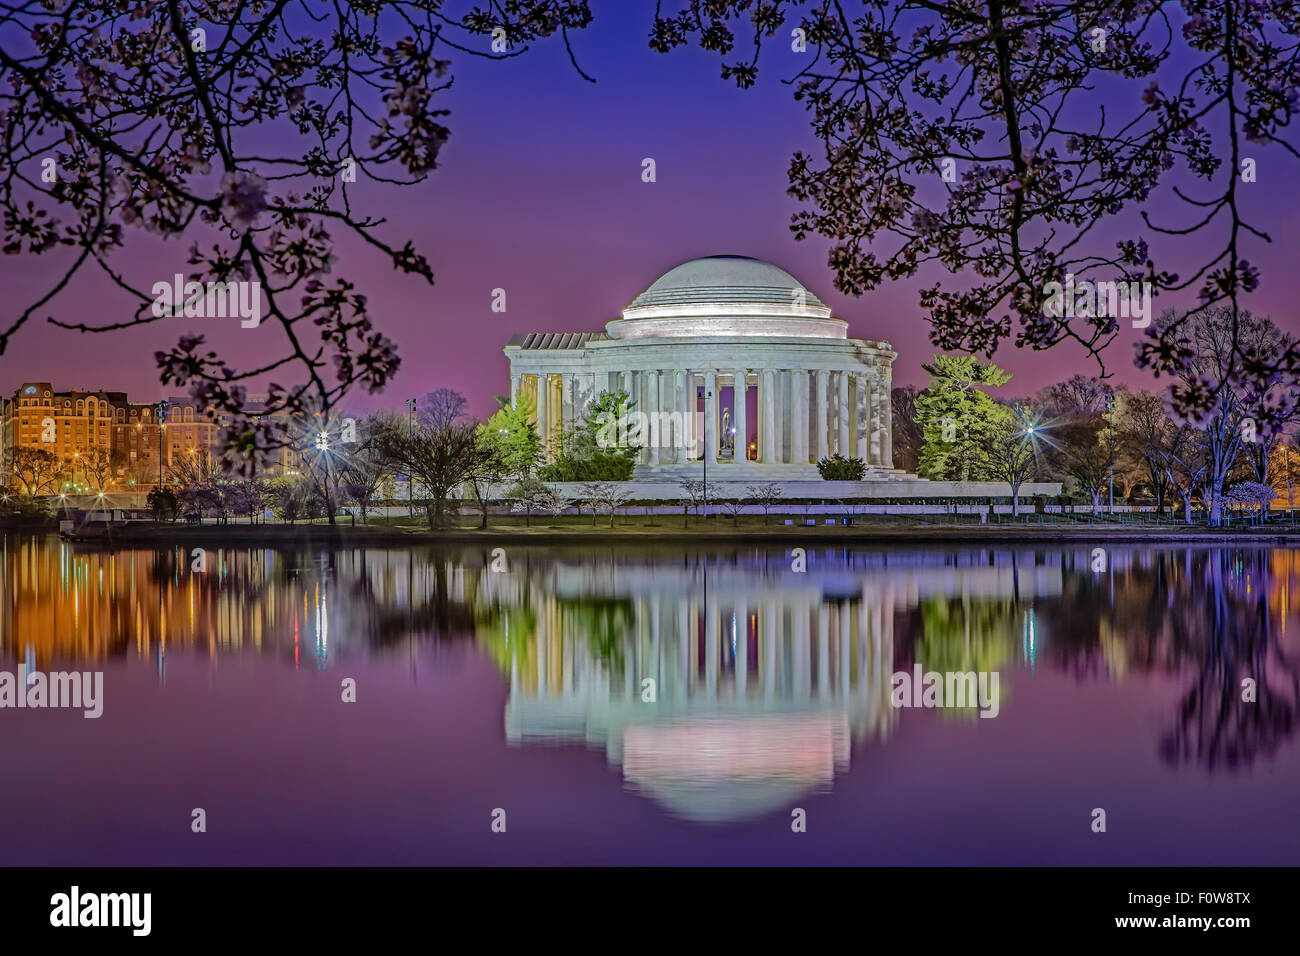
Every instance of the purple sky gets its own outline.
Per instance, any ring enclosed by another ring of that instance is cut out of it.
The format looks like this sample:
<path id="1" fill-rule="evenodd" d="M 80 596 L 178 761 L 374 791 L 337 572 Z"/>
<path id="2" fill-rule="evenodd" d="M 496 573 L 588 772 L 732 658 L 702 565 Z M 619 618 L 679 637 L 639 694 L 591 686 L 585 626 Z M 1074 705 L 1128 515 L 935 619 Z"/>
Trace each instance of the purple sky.
<path id="1" fill-rule="evenodd" d="M 394 273 L 380 257 L 344 242 L 336 270 L 368 294 L 381 329 L 398 343 L 404 368 L 384 395 L 356 400 L 358 407 L 388 406 L 443 385 L 464 392 L 478 415 L 491 411 L 491 396 L 508 388 L 502 345 L 517 331 L 599 330 L 635 295 L 673 265 L 696 256 L 732 252 L 771 260 L 792 272 L 850 322 L 850 336 L 889 339 L 899 353 L 894 382 L 924 385 L 920 364 L 934 353 L 915 293 L 935 275 L 893 284 L 857 299 L 834 293 L 824 240 L 794 241 L 787 224 L 797 204 L 785 194 L 790 153 L 811 144 L 806 115 L 781 80 L 794 74 L 800 57 L 777 43 L 765 57 L 758 87 L 743 93 L 719 78 L 716 58 L 691 49 L 658 55 L 645 46 L 653 0 L 597 6 L 597 22 L 573 39 L 582 66 L 599 80 L 593 86 L 575 73 L 559 43 L 542 43 L 520 58 L 495 63 L 457 53 L 452 59 L 456 85 L 443 100 L 452 134 L 438 171 L 419 186 L 371 188 L 361 194 L 365 211 L 390 219 L 386 238 L 398 245 L 411 237 L 436 270 L 436 286 Z M 125 389 L 146 400 L 160 395 L 152 354 L 201 321 L 178 319 L 111 336 L 80 335 L 31 322 L 0 360 L 6 393 L 22 379 L 50 379 L 57 384 Z M 1263 270 L 1261 290 L 1249 303 L 1292 331 L 1300 331 L 1292 308 L 1300 283 L 1290 259 L 1300 237 L 1300 198 L 1291 187 L 1289 162 L 1276 150 L 1260 153 L 1259 184 L 1241 191 L 1244 208 L 1273 236 L 1271 248 L 1256 242 L 1245 254 Z M 1025 354 L 1007 346 L 996 359 L 1015 374 L 1004 394 L 1026 394 L 1078 371 L 1093 372 L 1076 348 Z M 56 301 L 56 314 L 65 319 L 119 319 L 130 303 L 105 282 L 88 276 Z M 279 333 L 269 323 L 254 331 L 215 322 L 202 329 L 221 352 L 246 365 L 280 353 Z M 54 257 L 0 260 L 0 276 L 11 312 L 45 291 L 56 274 Z M 187 242 L 149 243 L 144 238 L 123 257 L 145 266 L 149 284 L 183 269 Z M 1131 367 L 1134 330 L 1125 330 L 1109 362 L 1124 381 L 1145 382 Z M 507 291 L 508 312 L 490 311 L 491 289 Z M 641 160 L 656 159 L 657 183 L 641 183 Z M 1180 253 L 1217 246 L 1224 236 L 1182 243 Z M 1182 257 L 1160 265 L 1185 273 L 1193 263 Z"/>

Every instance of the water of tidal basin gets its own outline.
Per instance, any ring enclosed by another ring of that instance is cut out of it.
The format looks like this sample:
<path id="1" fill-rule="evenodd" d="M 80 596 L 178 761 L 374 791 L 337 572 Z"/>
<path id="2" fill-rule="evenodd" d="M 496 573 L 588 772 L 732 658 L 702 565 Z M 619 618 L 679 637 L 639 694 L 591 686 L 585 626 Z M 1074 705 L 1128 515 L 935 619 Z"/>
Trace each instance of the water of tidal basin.
<path id="1" fill-rule="evenodd" d="M 187 550 L 84 550 L 53 538 L 4 538 L 0 668 L 104 670 L 104 716 L 88 721 L 77 711 L 1 709 L 0 864 L 759 863 L 928 864 L 1294 864 L 1300 861 L 1300 831 L 1292 824 L 1300 770 L 1294 731 L 1299 700 L 1297 551 L 1265 548 L 1111 548 L 1106 572 L 1093 572 L 1092 548 L 810 549 L 804 574 L 781 548 L 506 548 L 507 570 L 494 572 L 491 549 L 210 550 L 207 572 L 193 572 Z M 920 664 L 926 671 L 998 670 L 1000 714 L 891 707 L 890 675 Z M 807 833 L 790 832 L 793 808 L 807 810 Z M 1257 680 L 1259 701 L 1242 703 L 1241 680 Z M 194 807 L 207 811 L 207 833 L 190 832 Z M 1092 809 L 1106 809 L 1107 833 L 1091 832 Z M 356 679 L 357 703 L 341 702 L 343 678 Z M 493 809 L 506 810 L 507 833 L 491 832 Z M 656 703 L 641 702 L 643 678 L 655 680 Z"/>

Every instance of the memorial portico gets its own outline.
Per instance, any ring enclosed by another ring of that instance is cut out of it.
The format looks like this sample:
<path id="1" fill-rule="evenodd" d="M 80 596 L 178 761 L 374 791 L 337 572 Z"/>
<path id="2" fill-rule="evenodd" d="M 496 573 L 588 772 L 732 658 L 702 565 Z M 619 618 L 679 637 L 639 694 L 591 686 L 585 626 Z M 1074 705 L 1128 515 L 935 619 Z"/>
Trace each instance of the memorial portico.
<path id="1" fill-rule="evenodd" d="M 848 324 L 790 274 L 768 262 L 740 256 L 713 256 L 684 262 L 657 279 L 600 332 L 535 332 L 513 337 L 504 350 L 509 360 L 512 399 L 525 395 L 536 406 L 536 423 L 548 460 L 557 453 L 563 430 L 584 418 L 588 404 L 603 392 L 626 391 L 645 433 L 630 442 L 639 446 L 637 479 L 690 477 L 698 474 L 702 459 L 720 468 L 716 478 L 816 478 L 816 461 L 836 453 L 865 462 L 868 479 L 894 476 L 891 441 L 891 367 L 896 355 L 887 342 L 848 338 Z"/>

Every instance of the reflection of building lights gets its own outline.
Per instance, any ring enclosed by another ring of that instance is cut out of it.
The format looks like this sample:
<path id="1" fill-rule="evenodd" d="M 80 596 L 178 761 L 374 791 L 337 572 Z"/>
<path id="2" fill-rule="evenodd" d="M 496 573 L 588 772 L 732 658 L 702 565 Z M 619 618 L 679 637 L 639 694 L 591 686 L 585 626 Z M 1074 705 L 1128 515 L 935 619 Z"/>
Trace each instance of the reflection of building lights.
<path id="1" fill-rule="evenodd" d="M 1030 665 L 1031 674 L 1036 671 L 1036 625 L 1034 611 L 1030 609 L 1026 614 L 1024 625 L 1024 658 Z"/>

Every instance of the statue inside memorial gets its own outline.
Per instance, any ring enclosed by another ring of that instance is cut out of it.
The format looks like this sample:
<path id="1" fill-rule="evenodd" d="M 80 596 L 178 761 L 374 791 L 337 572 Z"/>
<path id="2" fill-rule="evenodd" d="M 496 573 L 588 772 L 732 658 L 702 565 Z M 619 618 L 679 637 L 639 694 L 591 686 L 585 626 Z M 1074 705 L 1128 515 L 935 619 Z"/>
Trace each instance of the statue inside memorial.
<path id="1" fill-rule="evenodd" d="M 734 430 L 731 424 L 731 412 L 730 408 L 724 408 L 722 414 L 720 437 L 720 457 L 734 457 Z"/>

